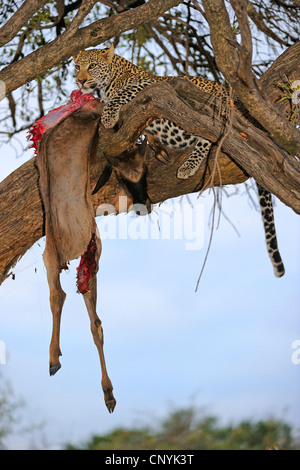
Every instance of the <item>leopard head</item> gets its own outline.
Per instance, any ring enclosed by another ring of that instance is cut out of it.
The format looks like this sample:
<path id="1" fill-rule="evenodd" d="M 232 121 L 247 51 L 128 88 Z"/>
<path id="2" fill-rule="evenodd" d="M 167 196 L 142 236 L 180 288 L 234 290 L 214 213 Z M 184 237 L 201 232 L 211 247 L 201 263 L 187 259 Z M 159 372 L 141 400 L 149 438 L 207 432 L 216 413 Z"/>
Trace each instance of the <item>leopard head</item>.
<path id="1" fill-rule="evenodd" d="M 108 49 L 94 49 L 80 52 L 76 57 L 72 57 L 75 63 L 76 83 L 83 93 L 88 94 L 92 92 L 96 89 L 100 90 L 106 88 L 109 84 L 111 80 L 112 70 L 112 61 L 114 54 L 114 48 L 112 44 Z"/>

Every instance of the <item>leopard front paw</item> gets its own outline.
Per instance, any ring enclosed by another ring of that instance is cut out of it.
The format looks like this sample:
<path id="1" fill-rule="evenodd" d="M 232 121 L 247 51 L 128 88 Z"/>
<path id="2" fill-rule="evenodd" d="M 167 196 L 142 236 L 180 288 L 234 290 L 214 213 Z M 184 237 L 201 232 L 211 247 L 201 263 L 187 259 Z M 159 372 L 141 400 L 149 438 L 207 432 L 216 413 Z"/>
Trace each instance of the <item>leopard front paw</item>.
<path id="1" fill-rule="evenodd" d="M 109 108 L 105 108 L 105 106 L 101 117 L 101 122 L 105 128 L 112 128 L 115 126 L 119 119 L 119 110 L 113 110 Z"/>

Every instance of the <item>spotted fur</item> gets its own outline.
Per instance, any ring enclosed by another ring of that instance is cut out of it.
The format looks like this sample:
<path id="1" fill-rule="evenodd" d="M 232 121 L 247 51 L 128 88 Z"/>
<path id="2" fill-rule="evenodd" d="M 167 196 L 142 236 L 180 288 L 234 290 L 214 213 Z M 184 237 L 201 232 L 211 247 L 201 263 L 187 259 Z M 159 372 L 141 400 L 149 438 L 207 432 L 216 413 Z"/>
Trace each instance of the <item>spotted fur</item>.
<path id="1" fill-rule="evenodd" d="M 280 277 L 284 275 L 285 271 L 283 263 L 279 252 L 274 221 L 272 197 L 271 193 L 269 191 L 265 190 L 259 185 L 257 184 L 260 205 L 263 223 L 264 225 L 266 241 L 267 249 L 274 269 L 274 273 L 276 277 Z"/>
<path id="2" fill-rule="evenodd" d="M 168 81 L 175 77 L 168 77 L 154 76 L 123 58 L 114 54 L 114 49 L 112 45 L 109 49 L 96 49 L 80 52 L 74 60 L 75 64 L 76 82 L 84 93 L 90 93 L 97 89 L 103 92 L 101 96 L 105 104 L 101 118 L 102 124 L 107 128 L 112 128 L 118 122 L 120 110 L 125 104 L 129 102 L 141 91 L 150 84 L 163 80 Z M 186 179 L 196 173 L 201 164 L 208 155 L 212 145 L 209 140 L 189 133 L 176 124 L 164 119 L 158 119 L 149 124 L 145 132 L 158 138 L 163 146 L 178 150 L 183 150 L 193 146 L 190 156 L 177 170 L 177 178 Z M 262 216 L 265 228 L 267 247 L 273 266 L 275 274 L 278 278 L 284 274 L 284 269 L 278 249 L 274 223 L 271 194 L 262 188 L 258 187 Z M 226 88 L 212 81 L 199 77 L 187 77 L 190 81 L 212 95 L 224 97 L 228 93 Z"/>
<path id="3" fill-rule="evenodd" d="M 114 54 L 113 48 L 99 50 L 95 49 L 82 52 L 74 59 L 77 77 L 76 82 L 84 93 L 89 93 L 96 89 L 102 90 L 102 98 L 105 104 L 101 119 L 103 125 L 108 128 L 114 127 L 118 120 L 121 107 L 133 99 L 139 91 L 143 90 L 146 86 L 157 81 L 170 80 L 175 77 L 161 77 L 152 75 L 121 57 Z M 159 138 L 163 145 L 178 150 L 194 146 L 192 153 L 183 165 L 178 169 L 177 178 L 185 179 L 195 174 L 199 167 L 210 151 L 211 145 L 210 141 L 187 132 L 180 127 L 166 120 L 157 119 L 146 128 L 146 132 Z M 224 95 L 225 88 L 215 82 L 199 77 L 187 77 L 192 82 L 209 93 L 217 96 Z"/>

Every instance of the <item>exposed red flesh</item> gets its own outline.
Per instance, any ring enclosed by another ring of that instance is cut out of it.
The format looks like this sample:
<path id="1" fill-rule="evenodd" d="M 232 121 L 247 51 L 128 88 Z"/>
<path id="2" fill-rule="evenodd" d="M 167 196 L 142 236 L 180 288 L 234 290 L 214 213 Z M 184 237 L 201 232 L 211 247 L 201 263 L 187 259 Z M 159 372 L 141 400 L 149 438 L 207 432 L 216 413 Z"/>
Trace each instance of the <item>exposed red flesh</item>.
<path id="1" fill-rule="evenodd" d="M 76 110 L 81 107 L 86 103 L 93 100 L 97 99 L 99 102 L 99 99 L 94 97 L 92 94 L 85 94 L 81 92 L 82 91 L 78 89 L 73 91 L 70 96 L 70 101 L 66 104 L 54 109 L 50 111 L 44 116 L 36 121 L 32 128 L 28 132 L 28 138 L 34 143 L 29 148 L 35 148 L 35 154 L 37 154 L 39 141 L 42 137 L 43 133 L 49 129 L 54 126 L 60 121 Z"/>
<path id="2" fill-rule="evenodd" d="M 95 255 L 97 248 L 95 240 L 95 234 L 93 234 L 86 251 L 81 257 L 80 263 L 77 269 L 77 287 L 79 293 L 84 294 L 90 291 L 89 287 L 89 283 L 90 279 L 96 275 L 97 271 L 97 265 L 95 259 Z"/>

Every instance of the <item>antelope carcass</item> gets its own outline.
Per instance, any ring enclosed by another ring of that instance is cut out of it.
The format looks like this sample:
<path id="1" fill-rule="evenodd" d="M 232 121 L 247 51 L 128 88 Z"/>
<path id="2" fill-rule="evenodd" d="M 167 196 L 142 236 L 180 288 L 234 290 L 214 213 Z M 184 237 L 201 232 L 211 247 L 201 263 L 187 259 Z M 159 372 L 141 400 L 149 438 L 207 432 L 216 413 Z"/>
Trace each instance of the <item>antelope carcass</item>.
<path id="1" fill-rule="evenodd" d="M 50 304 L 53 317 L 53 327 L 50 348 L 50 375 L 54 375 L 61 367 L 59 358 L 61 354 L 59 341 L 60 337 L 60 323 L 62 309 L 66 295 L 61 286 L 60 279 L 60 271 L 66 267 L 68 262 L 81 256 L 81 260 L 77 275 L 77 281 L 78 291 L 82 293 L 89 316 L 93 338 L 98 350 L 102 373 L 102 386 L 105 402 L 109 412 L 113 412 L 116 402 L 114 397 L 112 384 L 107 373 L 103 349 L 103 332 L 100 320 L 96 312 L 96 306 L 97 288 L 96 277 L 101 249 L 101 243 L 96 224 L 90 197 L 89 170 L 89 158 L 97 136 L 97 129 L 102 108 L 102 104 L 98 100 L 90 98 L 85 104 L 76 110 L 72 109 L 68 115 L 43 134 L 38 147 L 37 158 L 37 164 L 40 174 L 39 185 L 45 211 L 45 223 L 46 245 L 43 257 L 47 272 L 47 276 L 50 292 Z"/>

